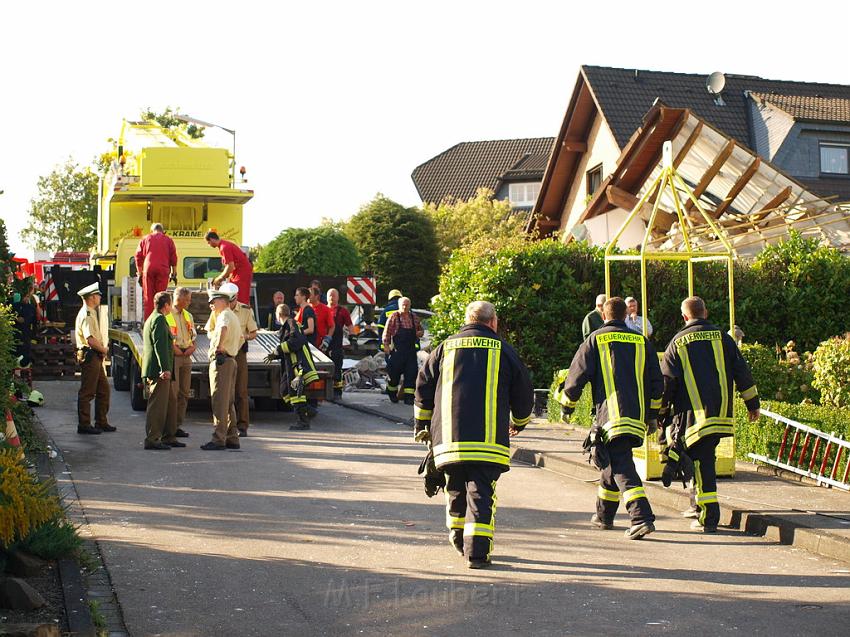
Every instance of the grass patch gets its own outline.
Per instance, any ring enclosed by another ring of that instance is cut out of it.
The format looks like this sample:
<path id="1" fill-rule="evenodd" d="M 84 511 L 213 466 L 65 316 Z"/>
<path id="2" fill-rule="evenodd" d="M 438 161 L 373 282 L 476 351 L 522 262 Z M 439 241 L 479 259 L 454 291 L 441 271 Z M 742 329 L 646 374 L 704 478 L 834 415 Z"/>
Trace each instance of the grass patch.
<path id="1" fill-rule="evenodd" d="M 54 560 L 71 556 L 76 556 L 82 547 L 82 541 L 75 526 L 66 519 L 60 518 L 46 523 L 33 531 L 18 544 L 19 548 L 33 555 L 49 560 Z"/>
<path id="2" fill-rule="evenodd" d="M 107 625 L 106 620 L 100 610 L 100 606 L 98 600 L 88 600 L 88 605 L 90 612 L 98 637 L 107 635 Z"/>

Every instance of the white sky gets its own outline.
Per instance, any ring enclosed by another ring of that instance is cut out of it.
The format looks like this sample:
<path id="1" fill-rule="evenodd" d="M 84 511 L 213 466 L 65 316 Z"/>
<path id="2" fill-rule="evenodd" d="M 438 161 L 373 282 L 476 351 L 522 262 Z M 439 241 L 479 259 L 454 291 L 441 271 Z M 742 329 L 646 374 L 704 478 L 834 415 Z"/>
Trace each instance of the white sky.
<path id="1" fill-rule="evenodd" d="M 409 175 L 415 166 L 460 141 L 556 135 L 581 64 L 706 73 L 717 70 L 773 78 L 850 84 L 845 30 L 850 16 L 850 3 L 811 1 L 792 5 L 717 1 L 709 3 L 653 2 L 428 1 L 337 1 L 288 3 L 151 0 L 144 2 L 4 2 L 0 7 L 0 153 L 0 216 L 7 221 L 12 249 L 25 250 L 16 234 L 24 224 L 37 179 L 70 157 L 84 163 L 109 148 L 105 140 L 118 134 L 122 118 L 136 118 L 143 107 L 179 106 L 184 113 L 237 130 L 237 164 L 244 164 L 256 198 L 246 207 L 245 243 L 266 242 L 287 226 L 314 226 L 322 217 L 347 218 L 379 191 L 408 206 L 420 203 Z"/>

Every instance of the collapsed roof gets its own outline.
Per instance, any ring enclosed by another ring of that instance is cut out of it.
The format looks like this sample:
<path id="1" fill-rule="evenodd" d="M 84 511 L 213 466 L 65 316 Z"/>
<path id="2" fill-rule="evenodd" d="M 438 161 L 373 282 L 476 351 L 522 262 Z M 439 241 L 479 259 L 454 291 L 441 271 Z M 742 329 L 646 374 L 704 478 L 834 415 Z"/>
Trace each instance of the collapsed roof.
<path id="1" fill-rule="evenodd" d="M 603 181 L 572 230 L 572 238 L 586 238 L 597 244 L 610 240 L 662 170 L 662 145 L 671 139 L 675 168 L 699 200 L 701 206 L 724 232 L 736 256 L 751 256 L 788 235 L 792 228 L 805 236 L 814 236 L 839 249 L 850 251 L 850 207 L 817 196 L 755 153 L 739 140 L 720 131 L 688 109 L 671 108 L 657 102 L 645 116 L 643 123 L 625 146 L 614 171 Z M 683 250 L 684 241 L 670 193 L 662 193 L 651 242 L 654 250 Z M 710 249 L 721 241 L 682 192 L 691 244 L 702 249 Z M 619 242 L 621 247 L 632 248 L 643 238 L 654 200 L 652 194 Z"/>

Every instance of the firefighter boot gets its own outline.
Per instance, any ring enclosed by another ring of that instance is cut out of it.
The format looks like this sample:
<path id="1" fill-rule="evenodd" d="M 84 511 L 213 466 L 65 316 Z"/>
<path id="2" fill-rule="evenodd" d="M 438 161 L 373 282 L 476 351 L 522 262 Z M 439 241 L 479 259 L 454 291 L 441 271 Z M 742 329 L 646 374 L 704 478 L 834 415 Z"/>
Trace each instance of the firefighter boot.
<path id="1" fill-rule="evenodd" d="M 304 405 L 298 407 L 298 414 L 299 424 L 291 425 L 289 429 L 292 430 L 306 430 L 310 429 L 309 417 L 307 407 Z"/>
<path id="2" fill-rule="evenodd" d="M 642 522 L 644 523 L 634 524 L 625 532 L 625 538 L 632 540 L 638 540 L 651 533 L 656 530 L 652 522 Z"/>
<path id="3" fill-rule="evenodd" d="M 449 535 L 449 539 L 451 544 L 462 558 L 464 556 L 463 535 L 463 529 L 451 529 Z"/>
<path id="4" fill-rule="evenodd" d="M 607 522 L 600 518 L 598 514 L 593 514 L 593 515 L 590 521 L 593 526 L 601 530 L 610 530 L 614 528 L 613 523 Z"/>

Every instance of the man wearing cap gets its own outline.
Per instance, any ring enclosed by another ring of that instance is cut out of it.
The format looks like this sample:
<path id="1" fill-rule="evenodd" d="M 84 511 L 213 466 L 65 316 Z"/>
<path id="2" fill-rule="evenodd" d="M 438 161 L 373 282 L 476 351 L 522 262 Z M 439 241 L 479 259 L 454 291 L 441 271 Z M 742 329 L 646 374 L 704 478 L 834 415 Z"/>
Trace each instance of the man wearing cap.
<path id="1" fill-rule="evenodd" d="M 75 335 L 77 350 L 77 357 L 81 370 L 81 384 L 78 396 L 78 434 L 99 434 L 103 431 L 111 432 L 117 429 L 109 424 L 107 418 L 110 399 L 110 391 L 103 364 L 109 350 L 102 344 L 97 311 L 101 297 L 99 283 L 94 283 L 77 291 L 83 300 L 83 305 L 77 315 L 75 322 Z M 93 398 L 95 402 L 95 422 L 93 427 L 91 421 L 91 402 Z"/>
<path id="2" fill-rule="evenodd" d="M 250 306 L 238 302 L 237 298 L 239 290 L 235 284 L 225 282 L 218 290 L 230 295 L 230 308 L 240 321 L 240 331 L 243 341 L 236 358 L 235 397 L 235 406 L 237 417 L 237 427 L 240 437 L 247 437 L 250 417 L 249 406 L 248 371 L 247 355 L 249 347 L 248 341 L 254 340 L 257 336 L 258 328 L 253 312 Z M 216 319 L 212 314 L 209 321 L 209 331 L 214 330 Z"/>
<path id="3" fill-rule="evenodd" d="M 603 306 L 607 299 L 606 295 L 600 293 L 596 298 L 595 309 L 589 312 L 584 318 L 582 324 L 582 336 L 583 340 L 586 340 L 590 334 L 603 326 L 604 320 L 602 312 Z"/>
<path id="4" fill-rule="evenodd" d="M 141 239 L 135 255 L 135 260 L 138 276 L 143 288 L 143 307 L 145 320 L 154 310 L 153 296 L 158 292 L 166 290 L 168 286 L 169 276 L 176 281 L 177 252 L 173 240 L 165 234 L 163 224 L 154 222 L 151 227 L 151 232 Z"/>
<path id="5" fill-rule="evenodd" d="M 200 446 L 202 450 L 240 449 L 234 398 L 236 379 L 236 358 L 242 344 L 242 328 L 238 318 L 230 308 L 230 295 L 220 290 L 210 290 L 210 306 L 213 312 L 207 325 L 210 343 L 209 356 L 210 362 L 209 373 L 214 429 L 211 441 Z"/>
<path id="6" fill-rule="evenodd" d="M 392 289 L 388 295 L 388 301 L 380 314 L 377 321 L 378 335 L 380 346 L 383 347 L 383 333 L 388 323 L 390 316 L 399 310 L 399 300 L 403 295 L 401 291 L 397 289 Z"/>
<path id="7" fill-rule="evenodd" d="M 205 239 L 210 246 L 219 250 L 224 268 L 223 272 L 212 281 L 215 288 L 228 280 L 239 288 L 238 299 L 240 303 L 249 304 L 253 273 L 253 268 L 248 258 L 239 246 L 230 241 L 221 239 L 215 231 L 211 230 L 205 234 Z"/>

